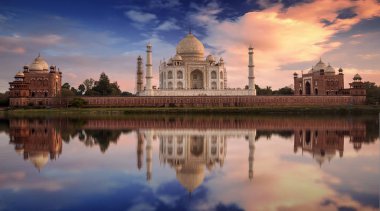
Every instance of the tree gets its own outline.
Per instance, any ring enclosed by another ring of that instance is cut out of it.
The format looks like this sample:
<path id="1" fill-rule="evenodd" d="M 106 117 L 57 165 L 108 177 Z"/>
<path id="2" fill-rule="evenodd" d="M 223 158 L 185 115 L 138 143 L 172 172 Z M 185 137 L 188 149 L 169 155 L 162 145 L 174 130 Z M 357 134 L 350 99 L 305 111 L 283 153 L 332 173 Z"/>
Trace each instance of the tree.
<path id="1" fill-rule="evenodd" d="M 95 80 L 91 78 L 84 80 L 83 84 L 85 87 L 86 91 L 91 90 L 92 90 L 95 82 Z"/>
<path id="2" fill-rule="evenodd" d="M 111 83 L 107 75 L 103 72 L 100 76 L 99 81 L 96 81 L 92 90 L 99 94 L 104 96 L 115 95 L 120 95 L 121 93 L 121 91 L 117 82 Z"/>
<path id="3" fill-rule="evenodd" d="M 9 104 L 9 92 L 4 92 L 6 93 L 0 93 L 0 107 L 4 106 L 8 106 Z"/>
<path id="4" fill-rule="evenodd" d="M 85 85 L 84 84 L 80 84 L 78 87 L 78 93 L 79 95 L 83 95 L 85 93 L 86 89 Z"/>
<path id="5" fill-rule="evenodd" d="M 78 94 L 78 91 L 68 83 L 67 82 L 63 84 L 61 88 L 62 88 L 61 95 L 63 97 L 67 97 L 74 96 Z"/>
<path id="6" fill-rule="evenodd" d="M 85 100 L 81 98 L 77 98 L 77 97 L 73 99 L 72 99 L 69 104 L 69 106 L 74 107 L 75 107 L 79 108 L 84 106 L 88 104 L 89 103 Z"/>
<path id="7" fill-rule="evenodd" d="M 275 91 L 274 90 L 275 94 L 280 95 L 294 95 L 294 92 L 292 88 L 288 87 L 282 87 L 284 88 L 279 88 L 281 89 Z"/>
<path id="8" fill-rule="evenodd" d="M 62 89 L 65 89 L 70 90 L 70 86 L 71 87 L 69 83 L 65 82 L 67 83 L 65 83 L 62 85 Z"/>
<path id="9" fill-rule="evenodd" d="M 364 82 L 364 86 L 366 90 L 366 99 L 368 104 L 380 104 L 380 87 L 375 84 L 375 83 L 367 81 L 368 82 Z"/>
<path id="10" fill-rule="evenodd" d="M 125 91 L 121 93 L 121 96 L 133 96 L 133 94 L 129 92 Z"/>

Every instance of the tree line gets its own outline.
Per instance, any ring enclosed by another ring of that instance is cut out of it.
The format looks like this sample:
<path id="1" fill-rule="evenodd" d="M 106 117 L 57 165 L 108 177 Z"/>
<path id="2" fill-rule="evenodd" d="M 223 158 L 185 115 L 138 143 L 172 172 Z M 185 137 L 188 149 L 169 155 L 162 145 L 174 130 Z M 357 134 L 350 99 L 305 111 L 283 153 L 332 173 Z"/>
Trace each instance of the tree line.
<path id="1" fill-rule="evenodd" d="M 99 80 L 97 81 L 91 78 L 84 80 L 83 83 L 78 86 L 78 88 L 72 87 L 67 82 L 62 85 L 62 96 L 64 97 L 75 96 L 132 96 L 133 94 L 129 92 L 122 92 L 117 82 L 116 81 L 111 83 L 109 78 L 103 71 L 100 75 Z"/>

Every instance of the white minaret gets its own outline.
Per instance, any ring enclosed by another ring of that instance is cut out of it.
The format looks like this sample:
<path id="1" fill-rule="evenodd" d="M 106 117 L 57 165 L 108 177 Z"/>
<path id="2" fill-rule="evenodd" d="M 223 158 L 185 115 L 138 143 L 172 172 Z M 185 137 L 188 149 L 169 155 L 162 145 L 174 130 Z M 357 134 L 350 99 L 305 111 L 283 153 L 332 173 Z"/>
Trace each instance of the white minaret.
<path id="1" fill-rule="evenodd" d="M 149 42 L 146 47 L 147 47 L 146 53 L 147 51 L 146 66 L 146 94 L 148 95 L 152 95 L 152 81 L 151 83 L 152 77 L 152 46 Z"/>
<path id="2" fill-rule="evenodd" d="M 249 53 L 249 66 L 248 64 L 249 71 L 248 75 L 249 87 L 250 94 L 255 96 L 256 94 L 256 92 L 254 80 L 254 70 L 253 53 L 253 48 L 251 44 L 248 49 L 249 50 L 248 55 Z"/>

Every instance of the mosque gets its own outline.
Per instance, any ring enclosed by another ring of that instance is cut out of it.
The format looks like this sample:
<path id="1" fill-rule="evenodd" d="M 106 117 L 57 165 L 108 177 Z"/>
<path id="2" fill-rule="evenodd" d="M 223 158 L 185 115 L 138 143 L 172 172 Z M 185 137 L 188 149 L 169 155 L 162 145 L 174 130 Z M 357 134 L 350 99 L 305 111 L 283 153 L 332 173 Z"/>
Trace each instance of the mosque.
<path id="1" fill-rule="evenodd" d="M 147 45 L 145 89 L 143 83 L 143 70 L 142 59 L 139 55 L 137 59 L 137 74 L 136 87 L 137 95 L 144 96 L 227 96 L 256 95 L 254 80 L 253 47 L 249 47 L 249 51 L 248 80 L 249 88 L 244 90 L 238 89 L 229 89 L 227 86 L 227 72 L 224 60 L 221 56 L 218 60 L 214 55 L 203 56 L 205 49 L 203 43 L 194 35 L 190 32 L 176 45 L 176 54 L 167 61 L 161 62 L 159 66 L 159 88 L 152 86 L 152 44 Z"/>
<path id="2" fill-rule="evenodd" d="M 49 105 L 50 98 L 58 97 L 61 95 L 62 77 L 62 72 L 54 65 L 49 66 L 45 59 L 39 54 L 32 62 L 30 65 L 25 65 L 22 70 L 16 73 L 14 81 L 9 83 L 10 85 L 10 106 L 14 106 L 41 105 Z"/>

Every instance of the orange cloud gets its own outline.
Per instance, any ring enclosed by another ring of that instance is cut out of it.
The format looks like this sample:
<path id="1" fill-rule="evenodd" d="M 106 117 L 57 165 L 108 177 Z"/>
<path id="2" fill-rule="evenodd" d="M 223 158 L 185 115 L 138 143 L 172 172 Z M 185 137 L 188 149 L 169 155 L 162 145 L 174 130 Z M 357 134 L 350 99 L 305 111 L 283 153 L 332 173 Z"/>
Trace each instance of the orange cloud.
<path id="1" fill-rule="evenodd" d="M 228 70 L 229 84 L 230 87 L 243 86 L 242 81 L 247 81 L 247 48 L 250 43 L 253 43 L 255 50 L 255 58 L 256 82 L 260 85 L 269 85 L 276 88 L 287 85 L 292 83 L 292 72 L 297 70 L 285 70 L 281 71 L 281 66 L 292 63 L 316 60 L 325 53 L 340 47 L 342 43 L 338 41 L 332 41 L 332 37 L 339 32 L 349 30 L 354 25 L 365 19 L 380 16 L 380 4 L 373 0 L 367 1 L 317 1 L 310 3 L 299 4 L 289 8 L 284 9 L 282 4 L 277 4 L 265 9 L 261 11 L 250 12 L 235 20 L 211 21 L 207 28 L 207 32 L 208 36 L 205 40 L 208 44 L 223 52 L 221 55 L 225 58 Z M 337 18 L 342 10 L 346 10 L 349 9 L 357 15 L 347 19 L 341 19 Z M 344 64 L 340 64 L 344 68 Z"/>

